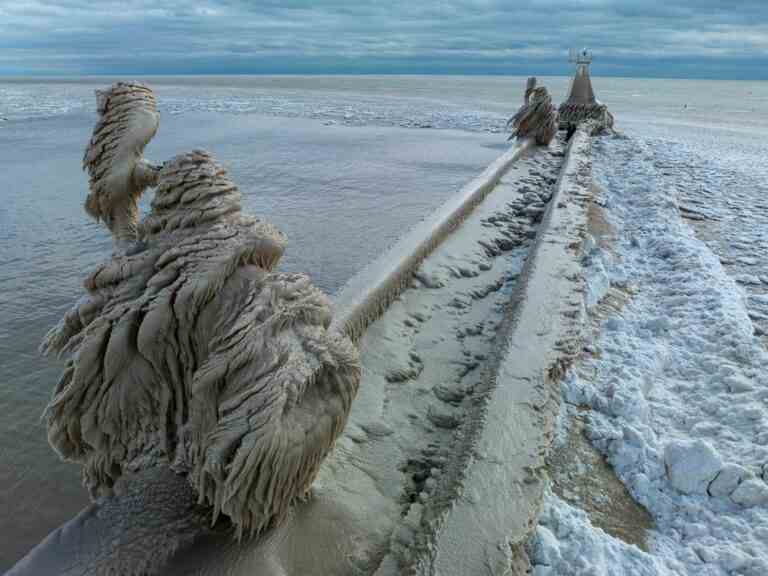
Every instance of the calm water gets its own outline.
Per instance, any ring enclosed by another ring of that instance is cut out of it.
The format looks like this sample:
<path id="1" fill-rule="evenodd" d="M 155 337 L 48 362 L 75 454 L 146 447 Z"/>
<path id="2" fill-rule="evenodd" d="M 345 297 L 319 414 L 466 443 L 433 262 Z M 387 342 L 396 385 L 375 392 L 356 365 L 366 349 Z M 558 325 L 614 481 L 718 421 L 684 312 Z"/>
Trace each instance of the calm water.
<path id="1" fill-rule="evenodd" d="M 226 166 L 244 193 L 246 209 L 271 220 L 289 235 L 289 246 L 282 265 L 286 269 L 307 272 L 330 293 L 504 150 L 503 125 L 522 99 L 523 77 L 180 77 L 147 79 L 157 92 L 162 117 L 161 127 L 146 156 L 159 161 L 194 147 L 210 149 Z M 0 340 L 0 570 L 8 567 L 32 545 L 87 503 L 74 466 L 59 463 L 46 442 L 40 415 L 61 369 L 59 363 L 39 358 L 35 350 L 46 330 L 57 321 L 81 291 L 80 284 L 87 271 L 109 254 L 110 240 L 100 227 L 86 218 L 81 206 L 88 184 L 79 162 L 95 118 L 93 89 L 108 85 L 113 79 L 92 78 L 71 80 L 0 79 Z M 755 319 L 768 275 L 768 162 L 768 83 L 648 80 L 595 78 L 595 89 L 629 137 L 650 142 L 659 170 L 659 183 L 703 216 L 711 245 L 744 280 L 745 289 L 755 302 Z M 568 78 L 541 78 L 558 102 L 565 96 Z"/>

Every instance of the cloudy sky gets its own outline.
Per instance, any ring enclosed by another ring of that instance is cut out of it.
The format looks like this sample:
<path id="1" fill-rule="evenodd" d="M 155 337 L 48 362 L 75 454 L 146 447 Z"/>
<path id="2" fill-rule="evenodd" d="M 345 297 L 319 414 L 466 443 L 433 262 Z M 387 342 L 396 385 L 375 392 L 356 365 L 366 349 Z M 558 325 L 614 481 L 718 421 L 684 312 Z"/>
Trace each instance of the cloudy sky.
<path id="1" fill-rule="evenodd" d="M 0 74 L 26 75 L 30 74 L 317 73 L 371 73 L 556 74 L 570 71 L 566 61 L 568 47 L 589 46 L 595 53 L 594 73 L 604 75 L 768 79 L 768 0 L 311 0 L 0 0 Z"/>

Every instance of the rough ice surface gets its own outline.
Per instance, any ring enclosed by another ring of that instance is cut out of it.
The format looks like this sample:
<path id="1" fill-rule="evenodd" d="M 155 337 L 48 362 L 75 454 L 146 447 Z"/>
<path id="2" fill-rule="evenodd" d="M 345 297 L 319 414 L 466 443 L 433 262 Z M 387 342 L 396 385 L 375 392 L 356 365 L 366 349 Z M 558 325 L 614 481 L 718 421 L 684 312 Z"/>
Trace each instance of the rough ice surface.
<path id="1" fill-rule="evenodd" d="M 598 353 L 584 360 L 594 377 L 587 379 L 572 372 L 562 385 L 566 403 L 590 406 L 589 440 L 604 454 L 632 496 L 655 517 L 647 554 L 591 526 L 586 514 L 549 494 L 532 549 L 536 574 L 677 574 L 758 576 L 768 574 L 768 355 L 750 319 L 749 304 L 739 279 L 728 275 L 721 262 L 680 215 L 676 189 L 665 186 L 652 150 L 641 141 L 628 138 L 613 138 L 596 141 L 594 171 L 606 217 L 617 231 L 611 253 L 592 246 L 587 258 L 588 306 L 594 304 L 610 283 L 627 288 L 633 295 L 620 312 L 604 321 L 593 347 Z"/>
<path id="2" fill-rule="evenodd" d="M 292 81 L 286 78 L 270 79 L 242 79 L 240 84 L 218 85 L 215 81 L 200 85 L 199 80 L 191 88 L 179 79 L 155 79 L 151 83 L 158 96 L 160 115 L 180 115 L 192 112 L 212 112 L 232 114 L 257 114 L 265 116 L 318 119 L 329 125 L 360 126 L 393 126 L 422 129 L 457 129 L 479 132 L 503 133 L 508 105 L 496 111 L 477 104 L 476 87 L 467 97 L 461 98 L 454 94 L 449 100 L 413 96 L 407 82 L 401 93 L 380 93 L 383 87 L 372 84 L 346 91 L 338 87 L 343 80 L 331 78 Z M 38 83 L 0 83 L 0 106 L 5 120 L 16 121 L 89 112 L 93 86 L 88 81 L 64 84 Z M 334 82 L 336 87 L 317 85 Z M 449 82 L 448 91 L 455 85 Z"/>
<path id="3" fill-rule="evenodd" d="M 766 142 L 760 130 L 742 141 L 732 132 L 706 130 L 695 134 L 686 131 L 674 136 L 662 133 L 661 137 L 652 136 L 648 139 L 662 185 L 673 189 L 677 193 L 680 212 L 695 230 L 697 234 L 718 256 L 726 272 L 735 279 L 747 296 L 747 310 L 757 333 L 768 345 L 768 277 L 765 272 L 768 266 L 768 169 L 765 160 Z"/>
<path id="4" fill-rule="evenodd" d="M 667 443 L 664 449 L 664 459 L 669 483 L 677 490 L 686 494 L 706 494 L 709 486 L 720 473 L 722 466 L 722 460 L 709 443 L 702 440 L 688 441 L 673 440 Z"/>
<path id="5" fill-rule="evenodd" d="M 585 512 L 567 503 L 552 492 L 547 492 L 532 548 L 534 567 L 533 576 L 562 576 L 566 575 L 611 576 L 619 575 L 646 576 L 681 573 L 679 564 L 645 553 L 638 548 L 608 535 L 599 528 L 593 526 Z"/>

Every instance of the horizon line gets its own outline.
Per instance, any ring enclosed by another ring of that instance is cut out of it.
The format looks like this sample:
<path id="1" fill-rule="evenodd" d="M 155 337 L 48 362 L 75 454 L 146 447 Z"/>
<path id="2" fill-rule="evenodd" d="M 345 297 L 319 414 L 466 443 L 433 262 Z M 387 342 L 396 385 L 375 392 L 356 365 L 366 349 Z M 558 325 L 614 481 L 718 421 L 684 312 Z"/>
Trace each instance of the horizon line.
<path id="1" fill-rule="evenodd" d="M 523 77 L 536 76 L 542 78 L 572 77 L 572 72 L 555 74 L 551 73 L 540 74 L 532 73 L 494 72 L 348 72 L 194 72 L 142 72 L 136 71 L 114 72 L 94 72 L 81 74 L 54 72 L 41 72 L 24 74 L 0 72 L 0 79 L 29 79 L 42 78 L 68 80 L 92 78 L 109 78 L 129 76 L 150 77 L 280 77 L 349 77 L 370 76 L 393 77 L 416 77 L 421 76 L 444 77 Z M 690 76 L 641 74 L 636 75 L 614 74 L 597 74 L 591 71 L 590 76 L 594 78 L 667 80 L 678 80 L 744 82 L 768 82 L 768 77 L 716 76 L 688 75 Z"/>

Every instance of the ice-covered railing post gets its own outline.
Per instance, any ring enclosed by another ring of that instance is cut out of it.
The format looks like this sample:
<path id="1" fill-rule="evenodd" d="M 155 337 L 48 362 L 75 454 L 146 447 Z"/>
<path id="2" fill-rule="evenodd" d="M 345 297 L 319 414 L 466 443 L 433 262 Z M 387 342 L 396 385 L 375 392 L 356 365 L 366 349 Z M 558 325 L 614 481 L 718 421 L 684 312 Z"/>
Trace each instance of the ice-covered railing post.
<path id="1" fill-rule="evenodd" d="M 545 87 L 536 87 L 537 81 L 535 77 L 530 77 L 527 82 L 524 97 L 524 104 L 507 123 L 507 127 L 512 129 L 509 139 L 516 138 L 520 140 L 529 138 L 534 140 L 536 144 L 545 146 L 549 144 L 556 134 L 558 126 L 557 111 L 552 103 L 551 97 Z"/>
<path id="2" fill-rule="evenodd" d="M 526 84 L 526 89 L 524 93 L 524 104 L 529 104 L 531 95 L 536 87 L 537 83 L 537 77 L 529 77 Z"/>
<path id="3" fill-rule="evenodd" d="M 613 118 L 606 106 L 596 99 L 589 74 L 589 66 L 592 61 L 592 55 L 590 51 L 584 49 L 580 51 L 571 50 L 569 61 L 576 64 L 576 71 L 571 83 L 568 99 L 559 106 L 559 130 L 568 130 L 569 136 L 573 133 L 581 122 L 593 121 L 593 134 L 612 129 L 613 125 Z"/>
<path id="4" fill-rule="evenodd" d="M 108 494 L 121 476 L 159 466 L 171 467 L 185 477 L 214 521 L 220 514 L 229 518 L 237 535 L 258 534 L 281 522 L 293 500 L 304 496 L 345 424 L 360 381 L 358 350 L 344 334 L 330 330 L 331 302 L 303 275 L 275 271 L 287 239 L 269 223 L 241 212 L 240 191 L 212 156 L 200 150 L 180 155 L 155 168 L 141 158 L 142 151 L 157 130 L 159 119 L 152 90 L 142 84 L 121 82 L 97 94 L 99 119 L 83 160 L 91 179 L 86 211 L 106 223 L 116 241 L 114 255 L 85 278 L 86 293 L 47 336 L 41 350 L 69 357 L 46 413 L 49 442 L 62 457 L 82 464 L 84 481 L 93 494 Z M 137 201 L 147 186 L 157 186 L 149 213 L 140 222 Z M 145 539 L 148 552 L 156 547 L 151 529 L 119 537 Z M 152 550 L 153 562 L 163 556 Z"/>
<path id="5" fill-rule="evenodd" d="M 85 210 L 91 216 L 104 222 L 113 236 L 115 254 L 130 251 L 137 239 L 138 213 L 138 199 L 147 187 L 156 185 L 159 167 L 153 166 L 142 158 L 143 150 L 156 133 L 159 123 L 159 118 L 154 95 L 148 87 L 136 82 L 118 82 L 106 91 L 96 90 L 98 120 L 83 158 L 83 167 L 89 174 L 89 192 L 85 204 Z"/>

